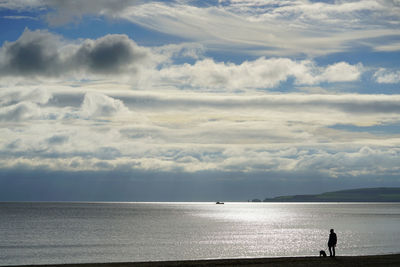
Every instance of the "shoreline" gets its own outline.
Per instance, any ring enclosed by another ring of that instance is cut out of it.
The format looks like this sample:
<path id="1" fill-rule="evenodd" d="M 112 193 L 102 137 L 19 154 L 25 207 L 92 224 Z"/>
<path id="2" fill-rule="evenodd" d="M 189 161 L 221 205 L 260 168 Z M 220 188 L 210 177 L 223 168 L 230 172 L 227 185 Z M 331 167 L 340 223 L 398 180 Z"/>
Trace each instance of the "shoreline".
<path id="1" fill-rule="evenodd" d="M 325 258 L 313 256 L 295 257 L 249 258 L 227 259 L 217 259 L 170 261 L 158 261 L 136 262 L 122 262 L 100 263 L 87 263 L 65 264 L 26 265 L 1 265 L 1 267 L 75 267 L 73 266 L 82 267 L 144 267 L 163 266 L 167 267 L 182 266 L 290 266 L 352 266 L 400 266 L 400 253 L 395 254 L 378 255 L 356 256 L 338 256 L 334 258 L 327 257 Z"/>

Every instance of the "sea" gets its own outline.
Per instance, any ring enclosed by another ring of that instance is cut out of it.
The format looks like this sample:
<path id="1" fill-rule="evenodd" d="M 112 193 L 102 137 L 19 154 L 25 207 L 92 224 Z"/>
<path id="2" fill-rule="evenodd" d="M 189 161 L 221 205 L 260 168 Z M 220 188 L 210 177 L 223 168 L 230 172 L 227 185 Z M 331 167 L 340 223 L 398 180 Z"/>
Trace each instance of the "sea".
<path id="1" fill-rule="evenodd" d="M 318 256 L 321 249 L 327 250 L 327 242 L 330 228 L 334 228 L 338 238 L 337 255 L 362 255 L 400 253 L 400 203 L 226 203 L 222 205 L 211 203 L 93 203 L 76 202 L 70 203 L 60 202 L 8 203 L 2 202 L 0 206 L 0 265 L 15 265 L 81 263 L 154 261 L 235 258 L 306 256 Z"/>

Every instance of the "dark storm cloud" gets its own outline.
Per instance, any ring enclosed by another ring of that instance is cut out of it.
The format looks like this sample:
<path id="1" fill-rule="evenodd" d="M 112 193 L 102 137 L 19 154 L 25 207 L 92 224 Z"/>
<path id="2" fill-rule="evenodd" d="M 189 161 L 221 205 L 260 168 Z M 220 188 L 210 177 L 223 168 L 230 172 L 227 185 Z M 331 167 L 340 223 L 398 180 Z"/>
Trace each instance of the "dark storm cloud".
<path id="1" fill-rule="evenodd" d="M 60 58 L 57 52 L 57 45 L 60 41 L 58 37 L 45 31 L 33 31 L 25 30 L 24 32 L 18 40 L 14 42 L 6 42 L 3 46 L 1 52 L 3 60 L 0 63 L 1 74 L 12 75 L 56 75 L 60 72 L 60 68 L 62 67 Z"/>
<path id="2" fill-rule="evenodd" d="M 75 55 L 72 65 L 85 66 L 92 72 L 97 73 L 115 73 L 119 72 L 128 66 L 133 62 L 139 62 L 147 56 L 146 53 L 135 51 L 131 40 L 126 35 L 109 35 L 95 41 L 91 41 L 91 40 L 84 42 Z"/>
<path id="3" fill-rule="evenodd" d="M 26 30 L 16 42 L 8 42 L 4 44 L 1 50 L 0 61 L 0 75 L 15 76 L 58 76 L 66 74 L 82 72 L 96 74 L 112 74 L 130 71 L 135 71 L 140 64 L 147 59 L 149 55 L 145 49 L 138 46 L 125 35 L 107 35 L 96 40 L 84 40 L 81 44 L 75 45 L 68 44 L 62 41 L 58 36 L 45 31 L 34 31 Z"/>
<path id="4" fill-rule="evenodd" d="M 8 71 L 21 74 L 21 75 L 32 74 L 51 74 L 55 70 L 54 67 L 60 64 L 57 54 L 47 52 L 46 45 L 44 45 L 44 40 L 40 39 L 36 40 L 32 40 L 32 42 L 26 43 L 19 43 L 17 42 L 10 45 L 6 48 L 6 52 L 9 58 L 8 63 L 9 70 Z"/>

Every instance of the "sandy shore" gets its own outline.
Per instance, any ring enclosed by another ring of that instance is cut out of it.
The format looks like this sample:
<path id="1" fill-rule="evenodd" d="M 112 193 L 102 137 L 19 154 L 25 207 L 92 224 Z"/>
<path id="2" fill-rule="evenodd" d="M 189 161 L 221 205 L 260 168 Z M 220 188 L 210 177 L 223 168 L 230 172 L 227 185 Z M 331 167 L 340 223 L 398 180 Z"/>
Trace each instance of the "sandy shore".
<path id="1" fill-rule="evenodd" d="M 185 261 L 161 261 L 157 262 L 107 263 L 72 264 L 48 265 L 25 265 L 25 267 L 29 266 L 58 267 L 70 267 L 74 266 L 81 267 L 133 267 L 172 266 L 245 266 L 313 266 L 349 266 L 353 267 L 358 266 L 400 266 L 400 254 L 393 254 L 389 255 L 359 256 L 340 256 L 335 258 L 305 257 L 264 258 L 240 259 L 197 260 Z"/>

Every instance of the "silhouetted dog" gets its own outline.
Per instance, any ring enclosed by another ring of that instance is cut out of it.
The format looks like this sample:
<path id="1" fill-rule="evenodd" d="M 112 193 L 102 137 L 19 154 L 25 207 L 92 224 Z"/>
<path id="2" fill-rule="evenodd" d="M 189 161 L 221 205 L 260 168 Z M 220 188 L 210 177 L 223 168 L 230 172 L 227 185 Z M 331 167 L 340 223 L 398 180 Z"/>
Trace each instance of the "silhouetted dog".
<path id="1" fill-rule="evenodd" d="M 327 257 L 327 255 L 325 251 L 324 250 L 320 250 L 320 257 Z"/>

